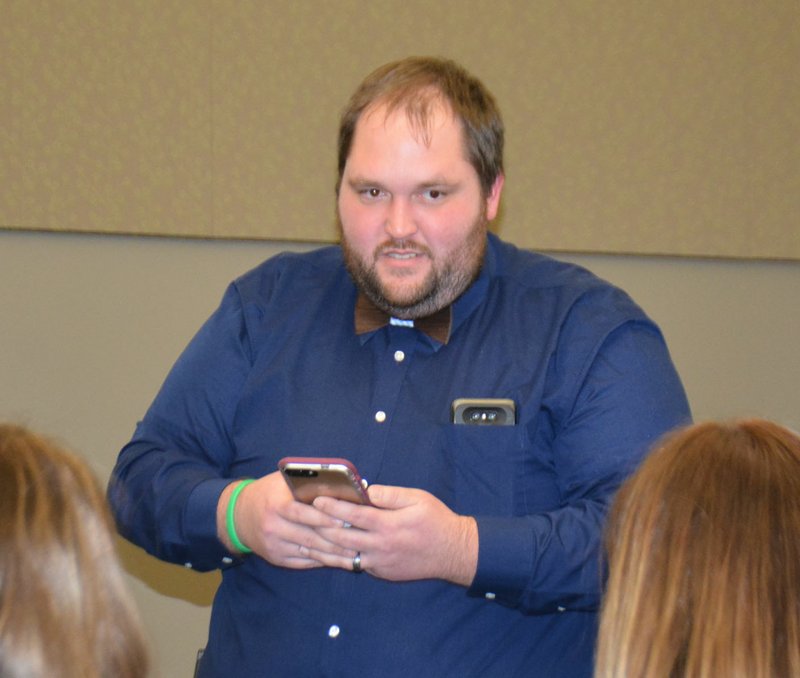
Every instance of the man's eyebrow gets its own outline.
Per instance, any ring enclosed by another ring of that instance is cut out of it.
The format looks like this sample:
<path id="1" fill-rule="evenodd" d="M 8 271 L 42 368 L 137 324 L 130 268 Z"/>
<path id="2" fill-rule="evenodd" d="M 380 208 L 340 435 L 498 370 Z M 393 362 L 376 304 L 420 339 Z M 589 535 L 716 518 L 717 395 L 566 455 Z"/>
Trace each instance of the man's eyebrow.
<path id="1" fill-rule="evenodd" d="M 354 176 L 347 179 L 346 183 L 351 187 L 364 186 L 369 186 L 381 188 L 383 187 L 382 183 L 378 181 L 362 176 Z"/>
<path id="2" fill-rule="evenodd" d="M 418 184 L 418 188 L 425 189 L 423 188 L 442 187 L 455 187 L 461 184 L 459 181 L 452 181 L 447 179 L 443 177 L 436 177 L 425 181 Z"/>
<path id="3" fill-rule="evenodd" d="M 462 182 L 455 180 L 450 180 L 442 176 L 435 176 L 418 183 L 412 188 L 416 192 L 439 188 L 454 191 L 461 187 Z M 349 177 L 345 183 L 351 188 L 356 189 L 362 187 L 371 187 L 378 188 L 382 190 L 388 190 L 385 184 L 378 180 L 372 179 L 362 175 Z"/>
<path id="4" fill-rule="evenodd" d="M 461 181 L 453 180 L 454 181 L 448 180 L 442 177 L 438 177 L 418 184 L 414 191 L 423 192 L 436 189 L 441 190 L 447 193 L 453 193 L 459 190 L 463 185 Z"/>

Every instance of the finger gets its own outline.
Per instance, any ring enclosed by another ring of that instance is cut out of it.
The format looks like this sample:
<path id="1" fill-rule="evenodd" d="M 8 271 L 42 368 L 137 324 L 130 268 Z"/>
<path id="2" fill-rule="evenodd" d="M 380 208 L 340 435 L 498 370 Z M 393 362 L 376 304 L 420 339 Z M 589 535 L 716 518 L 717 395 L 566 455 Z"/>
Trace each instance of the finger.
<path id="1" fill-rule="evenodd" d="M 399 509 L 416 502 L 415 493 L 413 489 L 394 486 L 380 485 L 375 484 L 369 487 L 368 492 L 370 500 L 375 507 L 386 509 Z"/>
<path id="2" fill-rule="evenodd" d="M 372 508 L 343 500 L 339 500 L 329 497 L 320 496 L 315 499 L 313 503 L 313 507 L 318 510 L 329 518 L 335 520 L 337 526 L 342 527 L 348 526 L 357 527 L 363 527 L 366 521 L 368 525 L 368 516 Z"/>
<path id="3" fill-rule="evenodd" d="M 353 558 L 355 552 L 350 550 L 333 546 L 322 540 L 321 543 L 326 545 L 322 549 L 312 548 L 301 544 L 282 541 L 274 546 L 269 562 L 276 565 L 300 569 L 304 569 L 323 566 L 324 564 L 320 558 L 321 555 L 325 554 L 325 560 L 339 559 L 343 562 Z"/>
<path id="4" fill-rule="evenodd" d="M 320 528 L 317 530 L 320 536 L 328 543 L 336 546 L 337 550 L 322 549 L 338 555 L 353 557 L 356 552 L 367 549 L 372 547 L 372 535 L 364 530 L 355 528 Z"/>
<path id="5" fill-rule="evenodd" d="M 338 532 L 347 532 L 343 527 L 336 527 L 310 528 L 302 526 L 290 525 L 284 537 L 287 548 L 291 551 L 289 555 L 294 555 L 298 553 L 302 556 L 315 552 L 326 552 L 335 555 L 347 556 L 351 553 L 349 547 L 340 540 L 335 538 Z"/>
<path id="6" fill-rule="evenodd" d="M 350 557 L 337 556 L 322 552 L 318 553 L 312 553 L 312 556 L 325 567 L 333 567 L 349 571 L 353 571 L 353 561 L 357 552 L 354 552 Z M 362 553 L 361 562 L 361 570 L 364 571 L 367 569 L 364 563 L 364 557 Z"/>
<path id="7" fill-rule="evenodd" d="M 324 567 L 326 565 L 318 560 L 310 558 L 288 558 L 280 562 L 276 562 L 277 565 L 293 569 L 312 569 Z"/>
<path id="8" fill-rule="evenodd" d="M 320 510 L 315 506 L 296 501 L 292 501 L 286 505 L 282 513 L 285 519 L 291 522 L 314 528 L 317 527 L 334 527 L 342 525 L 342 521 Z"/>

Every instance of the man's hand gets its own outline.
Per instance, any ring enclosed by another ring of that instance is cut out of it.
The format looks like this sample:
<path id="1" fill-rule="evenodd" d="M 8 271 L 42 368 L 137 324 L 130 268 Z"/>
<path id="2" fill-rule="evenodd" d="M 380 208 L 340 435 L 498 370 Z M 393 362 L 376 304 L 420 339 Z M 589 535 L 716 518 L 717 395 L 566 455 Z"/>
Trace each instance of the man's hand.
<path id="1" fill-rule="evenodd" d="M 319 556 L 323 555 L 327 558 L 337 557 L 351 563 L 356 552 L 343 546 L 327 541 L 320 529 L 341 527 L 341 522 L 313 507 L 296 501 L 280 473 L 276 471 L 259 479 L 243 488 L 239 494 L 234 509 L 234 520 L 236 533 L 240 541 L 255 553 L 274 565 L 298 569 L 320 567 L 326 564 Z M 241 481 L 234 481 L 225 488 L 218 503 L 217 512 L 217 528 L 220 539 L 232 553 L 238 552 L 229 539 L 226 522 L 228 504 L 233 490 Z"/>
<path id="2" fill-rule="evenodd" d="M 368 491 L 373 506 L 363 506 L 326 497 L 318 497 L 312 505 L 327 516 L 338 521 L 338 525 L 351 524 L 352 528 L 318 525 L 315 530 L 329 544 L 334 544 L 347 554 L 360 552 L 362 568 L 376 577 L 396 581 L 436 578 L 467 586 L 471 584 L 477 568 L 478 544 L 477 525 L 473 517 L 457 515 L 430 493 L 422 490 L 380 485 L 372 485 Z M 314 552 L 313 557 L 326 565 L 352 570 L 352 556 L 331 553 L 329 547 L 326 552 Z"/>

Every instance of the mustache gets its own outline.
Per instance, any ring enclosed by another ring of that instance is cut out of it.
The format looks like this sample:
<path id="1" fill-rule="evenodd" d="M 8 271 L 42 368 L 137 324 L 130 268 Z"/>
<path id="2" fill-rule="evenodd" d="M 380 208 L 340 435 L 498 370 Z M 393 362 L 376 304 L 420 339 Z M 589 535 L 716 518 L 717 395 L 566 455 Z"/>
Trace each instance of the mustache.
<path id="1" fill-rule="evenodd" d="M 392 239 L 380 244 L 375 248 L 374 255 L 377 257 L 389 251 L 396 250 L 401 250 L 407 252 L 412 252 L 428 256 L 432 256 L 431 250 L 425 246 L 412 240 L 403 239 L 399 240 Z"/>

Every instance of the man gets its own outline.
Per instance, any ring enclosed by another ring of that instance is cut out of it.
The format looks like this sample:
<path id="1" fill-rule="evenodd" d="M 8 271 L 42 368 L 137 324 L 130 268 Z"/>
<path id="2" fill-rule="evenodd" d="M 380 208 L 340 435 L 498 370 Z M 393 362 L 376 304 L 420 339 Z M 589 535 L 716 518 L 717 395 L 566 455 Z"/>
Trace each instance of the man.
<path id="1" fill-rule="evenodd" d="M 503 126 L 494 100 L 481 83 L 448 60 L 413 58 L 386 65 L 367 77 L 350 101 L 340 127 L 338 201 L 342 246 L 275 257 L 238 279 L 176 364 L 116 466 L 108 493 L 123 534 L 158 557 L 202 569 L 223 568 L 200 676 L 590 676 L 601 576 L 601 525 L 610 497 L 656 437 L 690 418 L 685 396 L 658 329 L 626 295 L 581 269 L 512 247 L 486 232 L 496 215 L 503 187 Z M 369 507 L 320 496 L 310 505 L 295 501 L 276 464 L 288 456 L 345 456 L 371 481 Z M 478 399 L 466 416 L 452 407 L 459 398 Z"/>

